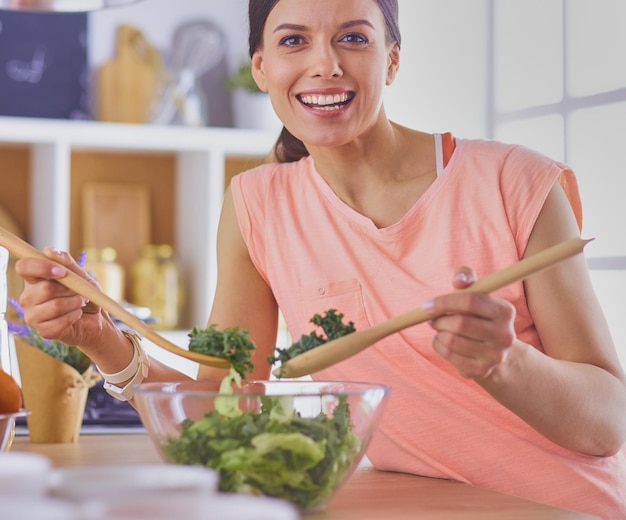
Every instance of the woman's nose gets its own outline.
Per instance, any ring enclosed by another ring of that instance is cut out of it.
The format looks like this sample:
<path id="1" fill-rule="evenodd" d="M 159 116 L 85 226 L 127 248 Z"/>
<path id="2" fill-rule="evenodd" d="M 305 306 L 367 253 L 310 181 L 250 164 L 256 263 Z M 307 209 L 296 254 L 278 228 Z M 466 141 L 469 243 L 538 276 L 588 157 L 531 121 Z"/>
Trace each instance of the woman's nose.
<path id="1" fill-rule="evenodd" d="M 312 77 L 333 78 L 342 77 L 343 71 L 338 54 L 334 48 L 330 45 L 318 45 L 311 53 L 310 58 L 311 60 L 310 69 Z"/>

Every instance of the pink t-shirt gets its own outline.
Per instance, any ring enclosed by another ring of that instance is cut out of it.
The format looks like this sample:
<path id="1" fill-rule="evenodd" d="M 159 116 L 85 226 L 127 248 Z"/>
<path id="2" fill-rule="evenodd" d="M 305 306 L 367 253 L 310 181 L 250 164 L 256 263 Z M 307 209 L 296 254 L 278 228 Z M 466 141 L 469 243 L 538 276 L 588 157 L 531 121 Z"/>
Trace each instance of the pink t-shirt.
<path id="1" fill-rule="evenodd" d="M 549 190 L 558 179 L 568 184 L 574 208 L 579 208 L 575 179 L 568 167 L 522 147 L 477 140 L 458 140 L 453 155 L 437 179 L 399 222 L 383 229 L 342 202 L 318 174 L 310 157 L 295 163 L 264 165 L 234 177 L 231 186 L 240 227 L 254 265 L 272 289 L 293 339 L 309 333 L 315 328 L 309 321 L 314 314 L 335 308 L 360 330 L 410 310 L 429 298 L 451 291 L 451 278 L 461 264 L 474 267 L 479 278 L 520 259 Z M 606 518 L 626 518 L 626 447 L 614 457 L 594 457 L 567 450 L 546 439 L 498 402 L 474 382 L 463 378 L 431 348 L 432 329 L 425 323 L 394 334 L 352 358 L 313 375 L 314 379 L 372 381 L 388 384 L 392 390 L 387 409 L 367 452 L 376 468 L 462 481 Z M 513 303 L 517 309 L 516 328 L 519 338 L 543 351 L 525 300 L 521 282 L 495 293 Z"/>

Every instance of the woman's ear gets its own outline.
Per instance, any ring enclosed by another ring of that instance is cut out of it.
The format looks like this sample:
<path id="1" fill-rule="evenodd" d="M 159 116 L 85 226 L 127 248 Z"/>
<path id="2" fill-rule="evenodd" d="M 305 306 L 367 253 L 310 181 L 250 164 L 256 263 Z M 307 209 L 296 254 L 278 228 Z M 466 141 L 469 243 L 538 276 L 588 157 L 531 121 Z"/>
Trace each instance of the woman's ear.
<path id="1" fill-rule="evenodd" d="M 263 59 L 261 51 L 257 51 L 252 55 L 251 66 L 251 72 L 254 80 L 261 91 L 267 92 L 264 69 L 263 68 Z"/>
<path id="2" fill-rule="evenodd" d="M 390 51 L 388 58 L 386 85 L 391 85 L 395 79 L 397 73 L 399 69 L 400 55 L 400 50 L 398 44 L 394 44 Z"/>

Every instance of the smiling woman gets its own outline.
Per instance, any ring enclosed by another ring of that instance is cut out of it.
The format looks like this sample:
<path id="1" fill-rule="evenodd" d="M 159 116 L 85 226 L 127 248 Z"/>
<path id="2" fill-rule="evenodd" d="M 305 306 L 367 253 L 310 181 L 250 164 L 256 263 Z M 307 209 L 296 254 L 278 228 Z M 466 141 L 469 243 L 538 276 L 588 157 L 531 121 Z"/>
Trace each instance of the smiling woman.
<path id="1" fill-rule="evenodd" d="M 240 230 L 244 251 L 283 312 L 292 336 L 299 337 L 306 316 L 326 307 L 341 310 L 360 330 L 409 308 L 417 295 L 436 295 L 471 284 L 477 274 L 459 266 L 468 265 L 485 274 L 504 264 L 580 233 L 574 211 L 580 204 L 573 173 L 566 165 L 517 146 L 458 139 L 449 134 L 430 135 L 400 127 L 387 119 L 382 101 L 383 88 L 394 81 L 399 67 L 399 39 L 394 39 L 395 2 L 365 0 L 316 2 L 314 7 L 304 0 L 250 2 L 250 49 L 255 80 L 269 94 L 285 128 L 275 150 L 281 165 L 266 165 L 235 178 L 225 204 L 223 231 Z M 595 305 L 591 317 L 582 306 L 563 304 L 565 295 L 596 302 L 581 258 L 499 294 L 494 299 L 461 302 L 455 294 L 429 301 L 428 310 L 447 315 L 430 321 L 432 329 L 421 327 L 381 341 L 367 352 L 312 375 L 314 379 L 375 379 L 392 385 L 391 404 L 367 455 L 378 468 L 463 480 L 618 519 L 626 506 L 618 491 L 625 479 L 624 444 L 626 423 L 618 413 L 626 403 L 625 378 L 599 307 Z M 253 306 L 235 297 L 232 290 L 243 282 L 222 272 L 229 294 L 218 291 L 211 320 L 229 322 L 228 307 Z M 597 415 L 587 394 L 559 391 L 583 375 L 586 389 L 603 387 L 611 404 Z M 613 467 L 601 477 L 595 500 L 581 500 L 578 490 L 592 487 L 600 468 L 590 469 L 599 459 Z M 480 467 L 517 467 L 516 475 L 537 474 L 531 483 Z M 573 484 L 563 496 L 555 496 L 545 483 L 565 479 Z M 562 328 L 575 314 L 585 321 L 580 330 L 588 340 Z M 474 457 L 458 457 L 444 447 L 451 445 Z M 259 295 L 255 309 L 272 304 Z M 442 240 L 442 236 L 463 236 L 463 241 Z M 474 432 L 460 438 L 452 432 L 469 430 Z M 517 188 L 538 183 L 522 195 Z M 563 283 L 562 275 L 582 283 Z M 566 194 L 557 180 L 571 187 Z M 582 420 L 587 428 L 571 428 Z M 253 287 L 253 275 L 244 284 Z M 587 366 L 602 366 L 601 373 Z M 253 319 L 245 327 L 255 330 Z M 609 444 L 596 444 L 602 436 Z M 480 441 L 490 431 L 489 441 Z"/>
<path id="2" fill-rule="evenodd" d="M 344 5 L 345 14 L 342 22 L 325 34 L 319 31 L 319 9 L 305 2 L 291 5 L 273 0 L 250 2 L 249 13 L 250 26 L 249 45 L 253 75 L 262 90 L 267 91 L 266 83 L 283 76 L 285 87 L 290 93 L 286 100 L 273 89 L 269 92 L 278 115 L 285 123 L 294 119 L 294 124 L 284 128 L 275 151 L 280 160 L 295 161 L 309 154 L 300 137 L 293 134 L 300 115 L 291 118 L 287 107 L 301 105 L 319 117 L 335 118 L 341 115 L 356 96 L 355 91 L 329 86 L 315 88 L 287 83 L 295 71 L 293 64 L 309 67 L 310 73 L 322 77 L 338 77 L 344 75 L 342 55 L 349 53 L 354 56 L 351 61 L 354 69 L 374 72 L 375 68 L 367 66 L 371 59 L 389 60 L 387 76 L 381 79 L 379 95 L 374 95 L 372 99 L 380 108 L 382 87 L 392 83 L 398 64 L 398 54 L 401 38 L 397 21 L 398 7 L 396 2 L 378 1 L 369 5 L 369 17 L 359 18 L 352 17 L 348 6 Z M 276 24 L 273 19 L 286 11 L 284 15 L 289 20 L 289 9 L 293 10 L 293 20 L 307 20 L 306 24 L 291 22 Z M 318 53 L 318 47 L 312 44 L 321 38 L 335 38 L 334 45 Z M 374 77 L 366 80 L 374 85 L 378 83 Z M 353 60 L 356 56 L 360 56 L 361 66 Z M 326 128 L 323 136 L 330 130 Z"/>
<path id="3" fill-rule="evenodd" d="M 280 310 L 293 339 L 310 333 L 310 317 L 334 308 L 359 331 L 402 314 L 424 301 L 422 310 L 436 318 L 384 338 L 357 355 L 312 374 L 313 379 L 323 381 L 372 381 L 392 387 L 388 406 L 373 436 L 367 455 L 377 469 L 456 480 L 613 520 L 626 517 L 626 377 L 617 357 L 613 341 L 589 279 L 586 263 L 580 254 L 534 276 L 488 295 L 457 290 L 471 287 L 476 280 L 560 242 L 581 238 L 576 212 L 580 205 L 575 174 L 568 165 L 522 146 L 415 130 L 388 119 L 383 100 L 386 87 L 395 81 L 401 63 L 397 0 L 250 0 L 250 50 L 253 75 L 260 88 L 268 92 L 284 128 L 275 148 L 276 159 L 234 177 L 224 199 L 217 238 L 217 285 L 208 323 L 247 330 L 254 345 L 254 379 L 268 379 L 271 367 L 263 361 L 274 353 Z M 131 354 L 127 341 L 115 334 L 103 310 L 59 288 L 51 263 L 41 260 L 17 265 L 26 282 L 22 298 L 34 326 L 76 343 L 111 372 L 124 369 Z M 149 382 L 179 377 L 170 367 L 150 368 Z M 202 367 L 198 379 L 213 379 L 223 374 Z M 69 256 L 57 258 L 68 268 L 77 270 Z"/>

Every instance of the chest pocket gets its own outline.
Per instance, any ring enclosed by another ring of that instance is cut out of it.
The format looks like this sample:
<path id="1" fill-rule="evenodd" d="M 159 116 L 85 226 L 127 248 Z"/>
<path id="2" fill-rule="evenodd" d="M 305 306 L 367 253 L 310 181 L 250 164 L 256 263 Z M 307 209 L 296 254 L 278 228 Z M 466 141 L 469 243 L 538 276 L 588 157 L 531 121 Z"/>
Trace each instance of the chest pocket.
<path id="1" fill-rule="evenodd" d="M 343 323 L 353 322 L 357 331 L 370 327 L 365 311 L 361 285 L 357 279 L 349 279 L 347 280 L 320 283 L 302 286 L 300 290 L 301 313 L 300 318 L 302 334 L 308 334 L 312 330 L 310 320 L 316 314 L 324 315 L 331 308 L 344 315 Z"/>

